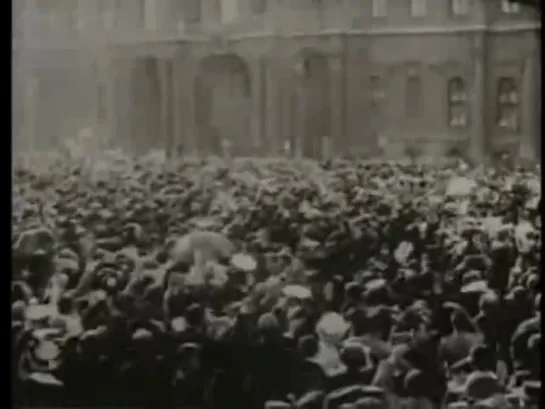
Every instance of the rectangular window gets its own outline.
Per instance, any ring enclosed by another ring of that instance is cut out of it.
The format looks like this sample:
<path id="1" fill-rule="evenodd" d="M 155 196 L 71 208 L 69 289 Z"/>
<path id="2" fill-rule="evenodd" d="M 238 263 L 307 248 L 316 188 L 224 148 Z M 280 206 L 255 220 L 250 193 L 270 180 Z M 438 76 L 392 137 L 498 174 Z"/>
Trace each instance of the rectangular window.
<path id="1" fill-rule="evenodd" d="M 507 0 L 502 0 L 501 4 L 502 12 L 506 14 L 515 14 L 519 12 L 520 12 L 520 4 L 517 2 L 515 2 Z"/>
<path id="2" fill-rule="evenodd" d="M 375 18 L 382 18 L 386 17 L 387 13 L 387 0 L 373 0 L 372 5 L 372 16 Z"/>
<path id="3" fill-rule="evenodd" d="M 421 112 L 421 102 L 422 96 L 421 81 L 419 77 L 414 75 L 407 78 L 406 88 L 405 103 L 406 109 L 406 113 L 408 117 L 418 117 Z"/>
<path id="4" fill-rule="evenodd" d="M 115 10 L 111 9 L 112 8 L 108 8 L 103 10 L 102 15 L 103 24 L 103 28 L 107 30 L 113 29 L 115 24 L 116 14 Z"/>
<path id="5" fill-rule="evenodd" d="M 129 14 L 127 8 L 126 0 L 106 0 L 104 5 L 112 17 L 108 17 L 112 20 L 111 25 L 107 28 L 120 28 L 128 26 Z"/>
<path id="6" fill-rule="evenodd" d="M 515 132 L 518 131 L 519 124 L 518 117 L 518 113 L 515 107 L 502 106 L 499 111 L 499 115 L 498 124 L 501 128 Z"/>
<path id="7" fill-rule="evenodd" d="M 88 24 L 85 7 L 81 1 L 78 1 L 77 18 L 76 25 L 77 23 L 77 30 L 81 32 L 83 32 L 87 29 L 88 25 Z"/>
<path id="8" fill-rule="evenodd" d="M 238 13 L 238 5 L 236 1 L 228 0 L 222 0 L 220 4 L 221 8 L 220 10 L 221 14 L 221 18 L 222 22 L 227 24 L 235 21 L 237 17 Z"/>
<path id="9" fill-rule="evenodd" d="M 144 28 L 146 23 L 145 18 L 145 11 L 146 9 L 145 0 L 107 0 L 104 5 L 112 10 L 114 22 L 113 22 L 112 26 L 127 28 Z"/>
<path id="10" fill-rule="evenodd" d="M 113 28 L 115 23 L 116 13 L 117 9 L 117 5 L 115 2 L 106 0 L 96 0 L 96 5 L 97 15 L 99 16 L 100 26 L 102 29 L 109 30 Z"/>
<path id="11" fill-rule="evenodd" d="M 50 12 L 59 11 L 64 9 L 70 6 L 72 2 L 68 2 L 65 0 L 35 0 L 30 2 L 29 6 L 37 10 L 42 13 L 46 12 Z"/>
<path id="12" fill-rule="evenodd" d="M 469 14 L 469 0 L 451 0 L 451 11 L 452 15 L 457 16 L 465 16 Z"/>
<path id="13" fill-rule="evenodd" d="M 518 85 L 515 79 L 510 77 L 504 77 L 499 79 L 498 84 L 498 116 L 497 123 L 500 128 L 514 132 L 518 132 L 520 124 L 519 112 L 520 114 L 519 90 Z"/>
<path id="14" fill-rule="evenodd" d="M 426 15 L 427 9 L 427 5 L 426 0 L 411 0 L 410 12 L 412 17 L 423 17 Z"/>
<path id="15" fill-rule="evenodd" d="M 199 22 L 201 19 L 201 0 L 183 0 L 183 13 L 185 22 Z"/>
<path id="16" fill-rule="evenodd" d="M 452 127 L 458 128 L 467 126 L 467 110 L 465 104 L 451 104 L 449 108 L 449 126 Z"/>
<path id="17" fill-rule="evenodd" d="M 77 25 L 77 1 L 61 0 L 38 0 L 31 3 L 31 7 L 37 12 L 39 18 L 42 18 L 48 21 L 49 28 L 53 31 L 68 29 L 76 29 Z"/>
<path id="18" fill-rule="evenodd" d="M 266 4 L 267 0 L 251 0 L 251 9 L 252 13 L 257 14 L 261 14 L 265 12 L 266 10 Z M 237 2 L 232 2 L 235 3 Z"/>
<path id="19" fill-rule="evenodd" d="M 145 29 L 158 29 L 158 24 L 157 1 L 155 0 L 144 0 L 144 13 Z"/>
<path id="20" fill-rule="evenodd" d="M 147 20 L 147 15 L 146 17 L 148 5 L 145 3 L 148 3 L 148 0 L 133 0 L 132 6 L 133 24 L 134 27 L 142 29 L 142 28 L 146 28 Z M 151 3 L 155 3 L 155 1 L 151 1 Z M 155 6 L 151 5 L 151 7 L 152 8 Z"/>
<path id="21" fill-rule="evenodd" d="M 466 85 L 463 79 L 459 77 L 455 77 L 450 80 L 448 84 L 448 104 L 449 126 L 455 128 L 463 128 L 467 126 L 468 120 L 468 113 L 466 89 Z"/>
<path id="22" fill-rule="evenodd" d="M 381 76 L 377 75 L 372 75 L 370 78 L 370 89 L 371 97 L 374 103 L 379 101 L 383 99 L 384 97 L 384 93 Z"/>

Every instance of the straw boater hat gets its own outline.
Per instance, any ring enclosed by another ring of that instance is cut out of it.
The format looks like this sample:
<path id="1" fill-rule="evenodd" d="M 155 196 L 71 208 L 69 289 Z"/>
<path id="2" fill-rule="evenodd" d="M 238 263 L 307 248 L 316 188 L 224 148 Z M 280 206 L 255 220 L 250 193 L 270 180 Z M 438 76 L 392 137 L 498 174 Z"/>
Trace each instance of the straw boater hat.
<path id="1" fill-rule="evenodd" d="M 290 403 L 282 401 L 267 401 L 264 406 L 265 409 L 290 409 L 293 407 Z"/>

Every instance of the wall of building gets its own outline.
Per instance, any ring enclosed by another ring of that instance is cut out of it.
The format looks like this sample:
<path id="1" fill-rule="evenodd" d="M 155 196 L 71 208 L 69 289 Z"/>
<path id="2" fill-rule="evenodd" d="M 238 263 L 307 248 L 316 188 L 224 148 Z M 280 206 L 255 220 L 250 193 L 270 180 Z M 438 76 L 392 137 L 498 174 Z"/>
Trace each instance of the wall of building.
<path id="1" fill-rule="evenodd" d="M 63 16 L 54 21 L 64 21 L 65 30 L 41 28 L 38 35 L 27 32 L 26 49 L 58 50 L 55 60 L 32 51 L 34 75 L 45 81 L 45 65 L 75 74 L 60 76 L 77 83 L 85 69 L 74 69 L 74 61 L 88 68 L 93 58 L 101 64 L 81 81 L 96 109 L 90 109 L 69 93 L 56 104 L 94 113 L 61 128 L 67 134 L 82 122 L 101 123 L 101 131 L 113 133 L 119 144 L 141 151 L 155 146 L 172 148 L 180 144 L 188 152 L 218 151 L 222 138 L 229 138 L 237 154 L 276 154 L 288 146 L 295 155 L 321 156 L 326 148 L 337 154 L 403 155 L 409 147 L 420 154 L 444 154 L 454 149 L 464 151 L 478 159 L 497 151 L 536 152 L 540 131 L 540 69 L 538 17 L 526 8 L 509 14 L 501 10 L 501 1 L 468 0 L 467 14 L 453 15 L 451 1 L 412 0 L 425 5 L 425 16 L 411 16 L 411 0 L 386 0 L 386 15 L 376 16 L 381 0 L 286 0 L 280 1 L 236 0 L 125 0 L 79 1 L 77 8 L 60 7 L 63 0 L 52 0 L 60 3 L 49 12 Z M 509 78 L 516 88 L 516 104 L 498 106 L 498 81 Z M 462 80 L 464 101 L 449 102 L 449 80 Z M 501 112 L 517 112 L 518 124 L 512 128 L 497 125 Z M 27 23 L 38 17 L 47 22 L 43 11 L 27 5 Z M 453 118 L 463 118 L 464 126 L 452 126 Z M 72 112 L 57 108 L 57 115 Z M 37 117 L 51 118 L 51 112 Z"/>

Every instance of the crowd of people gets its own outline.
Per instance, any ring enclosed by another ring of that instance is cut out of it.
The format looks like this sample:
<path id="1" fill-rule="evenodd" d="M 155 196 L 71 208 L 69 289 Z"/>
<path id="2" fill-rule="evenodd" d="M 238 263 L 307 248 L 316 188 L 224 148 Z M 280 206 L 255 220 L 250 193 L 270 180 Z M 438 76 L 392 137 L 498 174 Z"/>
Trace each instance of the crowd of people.
<path id="1" fill-rule="evenodd" d="M 151 155 L 133 159 L 116 152 L 89 161 L 57 156 L 44 165 L 32 160 L 16 164 L 13 177 L 12 379 L 15 402 L 27 405 L 116 405 L 136 407 L 248 408 L 263 409 L 539 408 L 540 392 L 540 235 L 541 215 L 540 168 L 472 167 L 457 159 L 442 163 L 335 160 L 320 163 L 287 159 L 193 160 L 161 160 Z"/>

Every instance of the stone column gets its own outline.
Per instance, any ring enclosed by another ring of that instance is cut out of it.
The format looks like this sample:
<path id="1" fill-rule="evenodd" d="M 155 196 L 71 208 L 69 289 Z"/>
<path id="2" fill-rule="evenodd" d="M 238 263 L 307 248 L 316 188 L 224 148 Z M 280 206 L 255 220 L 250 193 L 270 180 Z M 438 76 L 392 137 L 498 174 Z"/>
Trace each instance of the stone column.
<path id="1" fill-rule="evenodd" d="M 330 88 L 329 95 L 331 114 L 331 130 L 329 147 L 333 156 L 346 149 L 345 137 L 344 133 L 345 125 L 344 94 L 345 96 L 344 87 L 345 66 L 342 56 L 333 56 L 329 61 L 330 83 Z"/>
<path id="2" fill-rule="evenodd" d="M 267 86 L 266 78 L 267 70 L 267 61 L 263 58 L 257 58 L 253 63 L 250 88 L 251 94 L 251 113 L 249 127 L 250 136 L 252 147 L 251 151 L 255 154 L 257 152 L 261 153 L 267 144 L 263 141 L 265 128 L 264 123 L 264 100 L 267 94 L 265 90 Z"/>
<path id="3" fill-rule="evenodd" d="M 485 158 L 485 149 L 487 145 L 487 134 L 488 112 L 486 100 L 487 94 L 487 88 L 486 83 L 487 77 L 486 56 L 486 33 L 482 32 L 475 33 L 473 45 L 473 78 L 470 96 L 471 125 L 469 135 L 469 141 L 468 152 L 470 159 L 476 163 L 480 163 Z"/>
<path id="4" fill-rule="evenodd" d="M 301 158 L 303 154 L 304 139 L 306 135 L 306 87 L 304 75 L 305 75 L 304 68 L 304 61 L 297 61 L 295 68 L 295 72 L 296 96 L 296 111 L 295 132 L 294 139 L 295 141 L 294 154 L 296 158 Z"/>
<path id="5" fill-rule="evenodd" d="M 37 77 L 31 73 L 25 77 L 24 85 L 25 91 L 24 89 L 23 116 L 23 131 L 22 136 L 24 140 L 24 146 L 28 151 L 33 152 L 35 149 L 35 143 L 37 136 L 36 130 L 37 114 L 38 114 L 36 105 L 39 100 L 39 81 Z"/>
<path id="6" fill-rule="evenodd" d="M 537 141 L 539 140 L 540 132 L 539 125 L 540 107 L 536 102 L 540 97 L 540 77 L 539 66 L 534 57 L 531 56 L 525 59 L 524 66 L 521 91 L 522 98 L 521 111 L 522 120 L 521 127 L 522 133 L 520 143 L 520 148 L 519 153 L 522 159 L 528 159 L 533 160 L 538 158 L 539 154 L 539 147 Z"/>
<path id="7" fill-rule="evenodd" d="M 295 116 L 293 102 L 296 89 L 291 66 L 286 71 L 286 66 L 283 66 L 281 79 L 279 83 L 280 94 L 280 98 L 277 104 L 279 112 L 279 137 L 282 142 L 282 153 L 291 156 L 295 147 L 293 141 L 294 130 L 292 118 Z"/>
<path id="8" fill-rule="evenodd" d="M 158 142 L 157 147 L 165 150 L 165 153 L 168 153 L 167 138 L 169 125 L 168 123 L 169 117 L 168 113 L 169 105 L 169 89 L 171 85 L 167 82 L 169 81 L 167 73 L 167 62 L 162 59 L 158 61 L 158 69 L 160 92 L 160 127 L 159 125 L 160 133 L 160 142 Z"/>
<path id="9" fill-rule="evenodd" d="M 151 30 L 156 31 L 161 25 L 159 18 L 161 14 L 161 8 L 164 4 L 164 0 L 160 2 L 153 0 L 144 0 L 144 8 L 143 12 L 144 16 L 144 28 L 147 30 Z"/>
<path id="10" fill-rule="evenodd" d="M 279 70 L 278 63 L 272 59 L 267 59 L 266 70 L 266 88 L 265 107 L 264 111 L 265 115 L 266 131 L 267 138 L 266 149 L 268 155 L 277 155 L 281 149 L 283 142 L 280 140 L 278 106 L 277 102 L 280 95 L 279 88 L 278 74 Z"/>
<path id="11" fill-rule="evenodd" d="M 106 140 L 108 148 L 110 148 L 116 137 L 115 131 L 117 127 L 117 118 L 118 118 L 116 106 L 117 96 L 116 97 L 117 89 L 118 68 L 115 63 L 115 60 L 109 56 L 106 56 L 105 66 L 103 75 L 106 86 L 106 99 L 107 119 L 105 129 L 106 134 L 104 136 Z"/>
<path id="12" fill-rule="evenodd" d="M 197 102 L 195 93 L 196 87 L 196 76 L 199 73 L 194 69 L 187 70 L 189 63 L 184 57 L 177 57 L 174 63 L 174 75 L 175 88 L 174 99 L 175 115 L 174 113 L 175 123 L 175 142 L 176 146 L 181 144 L 185 155 L 195 155 L 198 153 L 197 144 L 197 130 L 195 105 Z"/>

